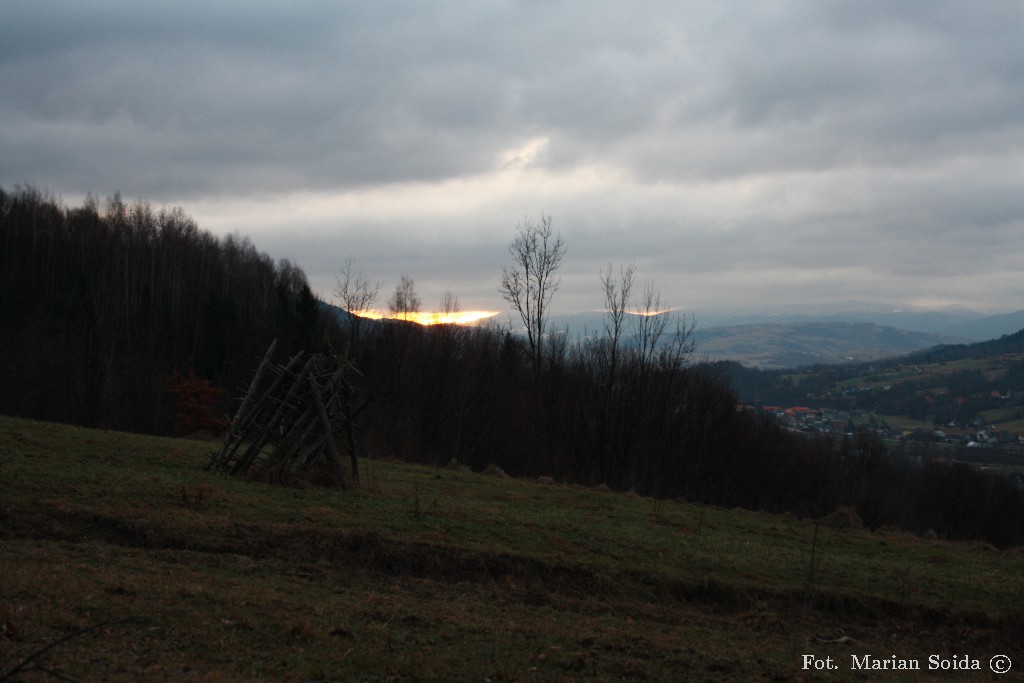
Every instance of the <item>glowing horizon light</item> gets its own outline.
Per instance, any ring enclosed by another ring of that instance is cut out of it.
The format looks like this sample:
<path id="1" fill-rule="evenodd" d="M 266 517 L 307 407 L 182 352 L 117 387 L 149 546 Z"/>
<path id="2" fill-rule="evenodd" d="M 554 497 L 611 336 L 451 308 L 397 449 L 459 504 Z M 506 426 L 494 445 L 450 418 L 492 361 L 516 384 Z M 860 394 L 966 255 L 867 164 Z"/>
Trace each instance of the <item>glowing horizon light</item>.
<path id="1" fill-rule="evenodd" d="M 675 309 L 670 308 L 651 311 L 629 310 L 624 311 L 627 315 L 631 315 L 645 317 L 652 317 L 672 312 Z M 601 309 L 597 312 L 605 313 L 606 314 L 612 312 L 608 309 Z"/>
<path id="2" fill-rule="evenodd" d="M 384 319 L 402 320 L 416 323 L 425 326 L 443 324 L 449 324 L 466 325 L 499 315 L 498 311 L 463 311 L 441 312 L 434 311 L 424 312 L 414 312 L 391 314 L 376 310 L 368 310 L 354 313 L 360 317 L 377 320 Z"/>

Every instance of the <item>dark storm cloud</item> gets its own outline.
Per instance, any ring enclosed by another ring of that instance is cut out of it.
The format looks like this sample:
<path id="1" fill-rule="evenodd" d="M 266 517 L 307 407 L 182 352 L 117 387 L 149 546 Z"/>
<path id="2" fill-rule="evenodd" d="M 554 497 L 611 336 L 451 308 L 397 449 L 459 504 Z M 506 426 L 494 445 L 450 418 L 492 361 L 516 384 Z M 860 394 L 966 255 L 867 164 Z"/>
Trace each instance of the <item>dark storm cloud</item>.
<path id="1" fill-rule="evenodd" d="M 577 2 L 257 2 L 186 2 L 158 5 L 124 2 L 14 2 L 6 4 L 0 38 L 0 185 L 34 182 L 67 197 L 114 193 L 183 206 L 216 230 L 245 232 L 302 264 L 324 291 L 333 276 L 328 262 L 362 254 L 388 277 L 419 268 L 428 287 L 478 287 L 483 270 L 500 267 L 511 228 L 526 214 L 552 213 L 570 245 L 563 306 L 588 307 L 594 293 L 575 288 L 610 260 L 635 260 L 650 276 L 689 299 L 699 278 L 710 306 L 719 292 L 753 291 L 776 302 L 880 295 L 953 302 L 1009 307 L 1018 294 L 1004 284 L 1024 266 L 1017 254 L 1024 227 L 1024 50 L 1024 8 L 1009 2 Z"/>
<path id="2" fill-rule="evenodd" d="M 1 72 L 5 90 L 18 96 L 6 99 L 2 111 L 7 130 L 3 143 L 14 157 L 7 166 L 23 168 L 27 177 L 47 176 L 62 185 L 78 177 L 80 186 L 106 181 L 123 189 L 140 170 L 139 193 L 152 188 L 169 197 L 208 192 L 267 191 L 444 177 L 480 166 L 479 126 L 501 124 L 492 113 L 504 98 L 484 70 L 447 58 L 427 40 L 450 44 L 443 33 L 430 35 L 416 4 L 368 16 L 362 3 L 276 6 L 181 3 L 154 8 L 132 5 L 35 3 L 21 6 L 5 22 Z M 68 177 L 57 177 L 51 159 L 69 159 Z M 107 160 L 106 170 L 75 162 L 80 157 Z M 47 162 L 34 170 L 32 162 L 41 155 Z"/>

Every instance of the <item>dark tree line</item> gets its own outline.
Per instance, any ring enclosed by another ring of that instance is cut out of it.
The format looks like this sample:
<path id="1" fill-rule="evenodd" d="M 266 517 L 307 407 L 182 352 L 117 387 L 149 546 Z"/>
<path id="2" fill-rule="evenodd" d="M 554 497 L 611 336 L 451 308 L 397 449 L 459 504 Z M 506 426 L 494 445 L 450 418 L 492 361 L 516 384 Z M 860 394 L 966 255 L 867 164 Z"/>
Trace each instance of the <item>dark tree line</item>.
<path id="1" fill-rule="evenodd" d="M 273 337 L 280 338 L 281 353 L 313 345 L 321 338 L 319 307 L 300 268 L 286 261 L 275 262 L 245 238 L 233 236 L 220 239 L 201 229 L 180 208 L 155 210 L 145 202 L 127 204 L 117 194 L 102 206 L 91 196 L 81 207 L 71 208 L 31 186 L 8 192 L 0 188 L 0 302 L 0 411 L 7 414 L 93 426 L 159 433 L 170 431 L 177 410 L 169 390 L 175 372 L 193 374 L 234 396 Z"/>
<path id="2" fill-rule="evenodd" d="M 574 341 L 537 324 L 537 341 L 508 329 L 365 320 L 327 315 L 298 267 L 260 253 L 245 237 L 212 237 L 179 209 L 155 210 L 143 201 L 128 205 L 115 196 L 101 208 L 94 199 L 72 210 L 36 189 L 0 190 L 0 413 L 143 432 L 171 433 L 176 423 L 202 423 L 202 405 L 220 395 L 219 415 L 230 414 L 272 338 L 282 360 L 300 350 L 321 351 L 326 340 L 354 363 L 356 389 L 374 401 L 356 427 L 363 454 L 444 466 L 453 459 L 480 471 L 492 463 L 517 476 L 546 476 L 651 495 L 776 512 L 821 516 L 840 505 L 854 506 L 871 528 L 889 524 L 952 538 L 983 538 L 1001 546 L 1024 543 L 1024 497 L 1007 482 L 959 465 L 917 467 L 891 456 L 868 434 L 838 443 L 788 432 L 774 422 L 743 410 L 719 368 L 690 365 L 692 322 L 660 314 L 657 292 L 644 287 L 634 307 L 652 315 L 628 318 L 623 314 L 633 287 L 630 267 L 602 276 L 609 317 L 605 329 Z M 379 289 L 348 263 L 338 289 L 365 309 Z M 394 308 L 419 307 L 411 278 L 402 278 Z"/>
<path id="3" fill-rule="evenodd" d="M 667 353 L 645 361 L 632 346 L 620 350 L 614 377 L 610 377 L 610 351 L 601 340 L 570 342 L 561 356 L 548 352 L 540 374 L 535 373 L 529 345 L 512 333 L 492 327 L 431 326 L 365 320 L 354 361 L 363 373 L 363 390 L 374 395 L 374 408 L 359 427 L 367 454 L 444 467 L 453 458 L 479 472 L 494 463 L 513 476 L 553 476 L 562 480 L 723 506 L 820 517 L 840 506 L 854 507 L 868 528 L 892 526 L 957 540 L 982 538 L 1001 547 L 1024 543 L 1024 496 L 1007 480 L 960 465 L 929 464 L 924 467 L 890 454 L 875 435 L 866 432 L 841 441 L 787 431 L 771 419 L 739 408 L 735 393 L 708 368 L 675 362 Z"/>

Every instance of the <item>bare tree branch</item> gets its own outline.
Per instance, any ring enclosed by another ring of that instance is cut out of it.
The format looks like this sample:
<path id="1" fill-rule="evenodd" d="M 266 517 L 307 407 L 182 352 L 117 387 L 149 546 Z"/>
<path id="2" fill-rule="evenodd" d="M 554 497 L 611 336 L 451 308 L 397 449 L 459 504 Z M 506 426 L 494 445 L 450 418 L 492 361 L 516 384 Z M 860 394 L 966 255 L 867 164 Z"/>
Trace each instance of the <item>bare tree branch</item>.
<path id="1" fill-rule="evenodd" d="M 372 309 L 379 293 L 381 283 L 371 283 L 364 273 L 353 271 L 353 261 L 350 257 L 346 262 L 336 278 L 336 286 L 334 293 L 344 308 L 349 314 L 349 323 L 350 335 L 353 345 L 357 343 L 362 316 Z"/>
<path id="2" fill-rule="evenodd" d="M 600 277 L 604 294 L 606 319 L 604 324 L 606 349 L 604 353 L 607 366 L 607 379 L 609 383 L 613 380 L 618 368 L 620 344 L 625 325 L 628 305 L 631 297 L 636 268 L 635 264 L 620 266 L 618 278 L 613 277 L 612 265 L 609 263 Z"/>
<path id="3" fill-rule="evenodd" d="M 504 268 L 498 291 L 519 315 L 525 328 L 535 374 L 540 372 L 544 353 L 544 340 L 550 303 L 561 282 L 555 275 L 565 254 L 565 248 L 560 236 L 554 234 L 550 217 L 542 215 L 540 224 L 535 224 L 527 218 L 516 226 L 516 235 L 508 247 L 514 264 Z"/>
<path id="4" fill-rule="evenodd" d="M 453 315 L 460 312 L 461 310 L 458 298 L 448 288 L 442 297 L 440 304 L 440 312 L 446 316 Z"/>
<path id="5" fill-rule="evenodd" d="M 411 313 L 417 313 L 420 309 L 421 301 L 416 293 L 413 279 L 407 275 L 403 274 L 388 304 L 389 311 L 396 317 L 406 317 Z"/>

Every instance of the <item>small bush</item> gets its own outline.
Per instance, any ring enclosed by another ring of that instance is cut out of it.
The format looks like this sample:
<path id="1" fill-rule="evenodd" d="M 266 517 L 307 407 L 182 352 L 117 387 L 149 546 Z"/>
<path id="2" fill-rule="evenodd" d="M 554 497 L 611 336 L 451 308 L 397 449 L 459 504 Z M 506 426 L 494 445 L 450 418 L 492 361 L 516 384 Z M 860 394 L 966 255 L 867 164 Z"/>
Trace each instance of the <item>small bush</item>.
<path id="1" fill-rule="evenodd" d="M 825 525 L 833 528 L 842 529 L 863 529 L 863 523 L 855 508 L 848 506 L 839 506 L 822 520 Z"/>
<path id="2" fill-rule="evenodd" d="M 493 476 L 500 478 L 506 478 L 508 477 L 507 473 L 494 463 L 491 463 L 484 469 L 482 473 L 486 475 Z"/>

